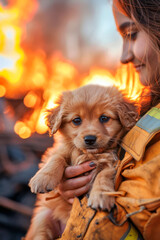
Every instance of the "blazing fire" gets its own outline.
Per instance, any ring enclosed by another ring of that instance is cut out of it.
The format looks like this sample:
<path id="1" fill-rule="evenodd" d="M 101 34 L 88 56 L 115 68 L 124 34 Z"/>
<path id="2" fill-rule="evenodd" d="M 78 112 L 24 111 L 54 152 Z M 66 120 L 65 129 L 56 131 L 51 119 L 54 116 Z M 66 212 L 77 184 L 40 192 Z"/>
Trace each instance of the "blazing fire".
<path id="1" fill-rule="evenodd" d="M 65 60 L 59 53 L 54 53 L 48 61 L 46 58 L 45 52 L 41 51 L 37 52 L 36 55 L 26 51 L 21 45 L 21 40 L 25 34 L 25 27 L 27 22 L 30 21 L 33 15 L 37 9 L 38 5 L 36 0 L 28 1 L 14 0 L 10 0 L 8 5 L 5 7 L 0 6 L 0 88 L 0 97 L 15 98 L 23 98 L 23 103 L 28 111 L 17 121 L 15 122 L 14 131 L 22 138 L 28 138 L 35 132 L 43 135 L 47 130 L 44 118 L 44 110 L 55 107 L 54 102 L 57 97 L 63 90 L 74 89 L 85 84 L 94 83 L 105 85 L 110 85 L 114 84 L 119 88 L 126 91 L 128 96 L 133 99 L 138 99 L 140 96 L 143 89 L 143 86 L 139 84 L 138 76 L 134 71 L 131 65 L 120 67 L 117 71 L 116 75 L 114 76 L 108 71 L 104 69 L 99 69 L 95 68 L 90 70 L 90 73 L 82 77 L 78 72 L 74 65 L 70 62 Z M 30 58 L 30 62 L 26 61 Z"/>

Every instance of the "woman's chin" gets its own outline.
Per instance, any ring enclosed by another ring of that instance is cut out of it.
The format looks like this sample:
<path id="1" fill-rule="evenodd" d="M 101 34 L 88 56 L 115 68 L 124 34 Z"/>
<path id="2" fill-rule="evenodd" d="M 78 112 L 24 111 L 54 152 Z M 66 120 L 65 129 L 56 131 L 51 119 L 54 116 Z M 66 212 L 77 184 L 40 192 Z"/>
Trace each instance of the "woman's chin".
<path id="1" fill-rule="evenodd" d="M 150 85 L 148 77 L 148 73 L 147 75 L 144 71 L 141 71 L 139 74 L 139 79 L 142 85 L 147 86 L 149 86 Z"/>
<path id="2" fill-rule="evenodd" d="M 141 79 L 140 77 L 140 81 L 143 86 L 149 86 L 149 81 L 148 83 L 147 79 Z"/>

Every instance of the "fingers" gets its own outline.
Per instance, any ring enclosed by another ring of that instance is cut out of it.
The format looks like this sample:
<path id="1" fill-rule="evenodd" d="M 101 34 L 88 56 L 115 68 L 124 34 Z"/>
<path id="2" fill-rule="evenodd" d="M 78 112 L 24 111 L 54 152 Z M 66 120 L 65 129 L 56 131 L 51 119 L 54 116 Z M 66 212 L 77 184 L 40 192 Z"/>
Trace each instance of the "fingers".
<path id="1" fill-rule="evenodd" d="M 87 193 L 88 192 L 90 188 L 90 184 L 86 184 L 86 185 L 81 187 L 77 189 L 70 190 L 64 191 L 60 191 L 62 197 L 71 204 L 73 203 L 75 197 L 77 196 L 77 197 Z"/>
<path id="2" fill-rule="evenodd" d="M 76 191 L 72 190 L 65 192 L 65 197 L 69 202 L 70 199 L 74 199 L 74 197 L 77 197 L 83 195 L 89 191 L 90 187 L 90 186 L 88 183 L 87 185 L 75 190 Z"/>
<path id="3" fill-rule="evenodd" d="M 77 166 L 70 166 L 66 168 L 64 176 L 66 178 L 72 178 L 82 174 L 91 170 L 95 168 L 96 166 L 97 165 L 93 162 L 86 162 Z"/>
<path id="4" fill-rule="evenodd" d="M 59 191 L 62 197 L 71 204 L 72 204 L 75 197 L 77 196 L 77 197 L 87 193 L 89 191 L 90 187 L 90 182 L 92 178 L 92 171 L 96 166 L 97 165 L 93 162 L 86 162 L 82 164 L 77 166 L 70 166 L 65 169 L 65 172 L 64 177 L 60 184 L 59 185 Z M 84 173 L 88 173 L 88 175 L 83 175 L 81 174 L 86 174 Z"/>
<path id="5" fill-rule="evenodd" d="M 89 183 L 92 177 L 92 175 L 90 174 L 87 176 L 83 176 L 71 179 L 63 180 L 59 185 L 59 189 L 61 192 L 71 190 L 77 189 L 82 187 Z"/>

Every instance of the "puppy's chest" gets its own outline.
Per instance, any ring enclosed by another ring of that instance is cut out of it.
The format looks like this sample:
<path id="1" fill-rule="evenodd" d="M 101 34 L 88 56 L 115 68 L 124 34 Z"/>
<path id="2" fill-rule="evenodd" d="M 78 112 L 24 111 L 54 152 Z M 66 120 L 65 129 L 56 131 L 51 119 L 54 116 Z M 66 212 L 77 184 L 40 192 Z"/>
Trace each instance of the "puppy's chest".
<path id="1" fill-rule="evenodd" d="M 76 149 L 72 151 L 70 159 L 70 163 L 67 164 L 72 165 L 78 165 L 88 161 L 92 161 L 95 162 L 98 168 L 104 167 L 104 165 L 109 166 L 107 167 L 115 165 L 118 160 L 117 155 L 115 151 L 109 151 L 101 153 L 83 153 L 83 152 Z"/>

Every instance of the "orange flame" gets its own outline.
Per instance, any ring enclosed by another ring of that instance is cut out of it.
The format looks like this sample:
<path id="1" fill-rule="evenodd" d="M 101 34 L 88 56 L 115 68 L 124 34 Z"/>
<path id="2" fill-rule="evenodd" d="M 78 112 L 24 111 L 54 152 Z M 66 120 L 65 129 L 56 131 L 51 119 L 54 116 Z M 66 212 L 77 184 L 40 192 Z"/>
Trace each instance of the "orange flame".
<path id="1" fill-rule="evenodd" d="M 9 0 L 7 7 L 2 7 L 0 4 L 0 12 L 1 16 L 0 27 L 0 63 L 1 61 L 0 70 L 0 83 L 5 80 L 5 85 L 0 84 L 0 95 L 1 97 L 9 93 L 8 85 L 12 86 L 11 88 L 19 87 L 19 83 L 23 80 L 21 78 L 23 73 L 24 67 L 25 55 L 24 51 L 21 46 L 21 40 L 25 32 L 25 25 L 28 19 L 32 17 L 38 6 L 37 1 L 35 0 L 31 1 L 23 0 L 25 1 L 17 0 Z"/>
<path id="2" fill-rule="evenodd" d="M 44 118 L 44 110 L 46 109 L 53 108 L 55 100 L 60 93 L 65 90 L 72 90 L 80 86 L 85 85 L 90 83 L 95 84 L 100 84 L 105 86 L 114 84 L 122 90 L 125 90 L 128 96 L 133 99 L 138 101 L 143 90 L 143 86 L 139 82 L 138 76 L 131 65 L 126 66 L 121 66 L 117 71 L 116 75 L 114 77 L 108 70 L 93 68 L 87 76 L 83 77 L 78 74 L 77 69 L 68 61 L 64 60 L 59 53 L 54 53 L 52 57 L 48 60 L 43 51 L 40 51 L 35 54 L 25 52 L 21 45 L 21 40 L 25 32 L 25 28 L 26 22 L 30 20 L 38 6 L 37 1 L 35 0 L 30 1 L 26 0 L 10 0 L 7 8 L 0 6 L 0 12 L 3 16 L 0 25 L 0 61 L 3 63 L 0 67 L 0 97 L 18 98 L 23 96 L 23 104 L 28 110 L 24 116 L 15 123 L 14 130 L 20 137 L 24 139 L 30 137 L 35 132 L 43 135 L 47 130 Z M 30 64 L 26 63 L 28 58 L 30 59 Z"/>

